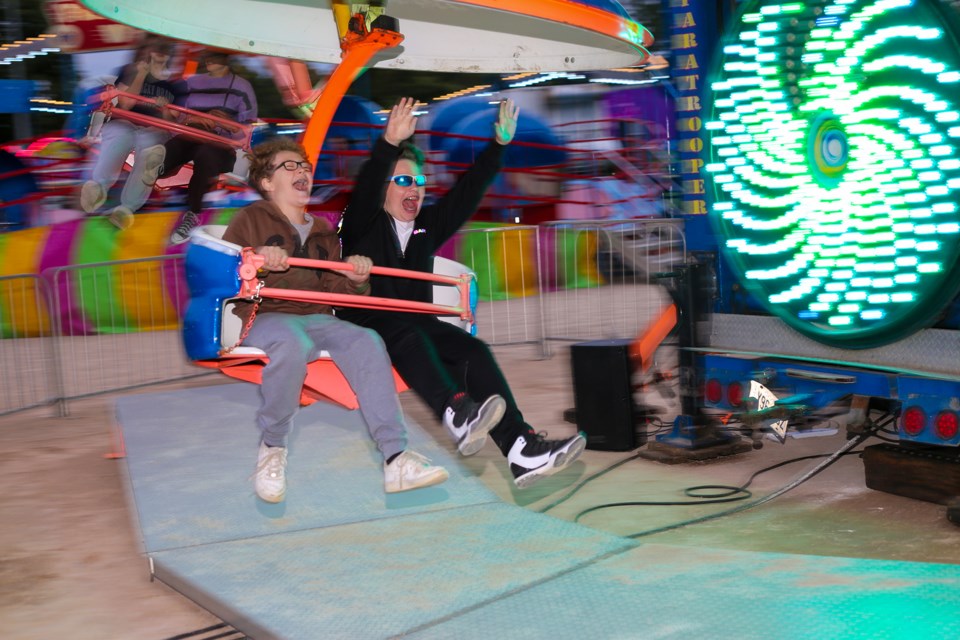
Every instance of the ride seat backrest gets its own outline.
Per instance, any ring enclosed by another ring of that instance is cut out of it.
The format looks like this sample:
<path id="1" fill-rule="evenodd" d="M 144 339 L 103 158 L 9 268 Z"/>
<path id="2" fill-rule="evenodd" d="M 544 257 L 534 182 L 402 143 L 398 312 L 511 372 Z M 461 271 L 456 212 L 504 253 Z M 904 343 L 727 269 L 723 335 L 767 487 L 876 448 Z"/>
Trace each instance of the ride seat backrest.
<path id="1" fill-rule="evenodd" d="M 476 273 L 465 265 L 450 259 L 435 255 L 433 262 L 433 274 L 457 277 L 466 274 L 471 274 L 476 281 Z M 458 289 L 452 286 L 435 284 L 432 291 L 432 300 L 434 304 L 449 306 L 459 306 L 460 302 Z M 469 333 L 472 333 L 473 321 L 463 320 L 456 316 L 439 316 L 441 320 L 458 326 Z"/>

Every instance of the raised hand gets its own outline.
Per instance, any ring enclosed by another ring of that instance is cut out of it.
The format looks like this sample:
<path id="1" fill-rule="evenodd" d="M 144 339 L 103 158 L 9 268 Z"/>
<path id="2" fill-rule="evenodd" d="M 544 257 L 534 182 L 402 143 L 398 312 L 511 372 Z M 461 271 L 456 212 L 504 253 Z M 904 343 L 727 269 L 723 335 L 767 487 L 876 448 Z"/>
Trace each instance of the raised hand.
<path id="1" fill-rule="evenodd" d="M 400 143 L 414 134 L 416 130 L 417 117 L 413 115 L 416 100 L 412 98 L 407 97 L 401 99 L 391 110 L 383 135 L 385 140 L 390 144 L 398 147 Z"/>
<path id="2" fill-rule="evenodd" d="M 502 145 L 506 145 L 510 143 L 515 135 L 519 113 L 519 109 L 512 99 L 506 99 L 500 103 L 499 117 L 495 125 L 495 137 L 497 142 Z"/>

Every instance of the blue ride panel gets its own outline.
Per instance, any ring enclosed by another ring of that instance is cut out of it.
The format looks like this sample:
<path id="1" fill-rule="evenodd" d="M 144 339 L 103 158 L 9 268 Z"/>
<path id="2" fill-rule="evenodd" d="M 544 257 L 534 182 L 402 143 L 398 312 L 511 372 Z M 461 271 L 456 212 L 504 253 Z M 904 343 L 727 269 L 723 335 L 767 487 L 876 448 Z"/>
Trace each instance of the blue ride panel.
<path id="1" fill-rule="evenodd" d="M 209 237 L 194 236 L 186 252 L 185 259 L 186 276 L 190 297 L 183 320 L 183 344 L 190 360 L 204 360 L 216 358 L 220 355 L 223 301 L 237 296 L 241 287 L 239 272 L 241 247 Z"/>
<path id="2" fill-rule="evenodd" d="M 705 408 L 731 412 L 744 409 L 742 405 L 736 406 L 731 403 L 731 398 L 743 398 L 748 394 L 751 380 L 756 379 L 762 382 L 783 401 L 792 396 L 803 396 L 806 404 L 814 411 L 824 409 L 835 403 L 845 402 L 852 394 L 871 396 L 890 397 L 892 392 L 890 376 L 888 374 L 838 366 L 813 365 L 800 361 L 747 358 L 712 354 L 704 357 L 704 378 L 708 386 L 712 380 L 720 384 L 719 401 L 712 401 L 708 396 L 705 400 Z M 740 387 L 736 393 L 730 393 L 730 386 L 738 383 Z"/>

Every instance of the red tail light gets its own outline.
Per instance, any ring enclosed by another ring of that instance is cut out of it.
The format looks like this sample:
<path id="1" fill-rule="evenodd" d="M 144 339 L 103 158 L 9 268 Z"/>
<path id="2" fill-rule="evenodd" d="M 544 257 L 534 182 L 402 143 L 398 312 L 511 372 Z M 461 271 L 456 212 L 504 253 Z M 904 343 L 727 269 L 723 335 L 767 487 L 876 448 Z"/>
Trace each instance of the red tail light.
<path id="1" fill-rule="evenodd" d="M 727 399 L 730 405 L 734 407 L 738 407 L 742 405 L 743 399 L 743 388 L 740 382 L 732 382 L 727 389 Z"/>
<path id="2" fill-rule="evenodd" d="M 902 417 L 902 428 L 908 435 L 915 436 L 919 434 L 925 428 L 927 420 L 926 414 L 920 407 L 912 406 L 905 410 Z"/>
<path id="3" fill-rule="evenodd" d="M 958 416 L 956 412 L 950 411 L 942 411 L 935 417 L 934 424 L 935 431 L 939 437 L 945 440 L 953 439 L 958 433 Z"/>
<path id="4" fill-rule="evenodd" d="M 722 384 L 716 379 L 709 379 L 706 384 L 705 389 L 705 397 L 708 402 L 712 404 L 716 404 L 720 402 L 723 396 Z"/>

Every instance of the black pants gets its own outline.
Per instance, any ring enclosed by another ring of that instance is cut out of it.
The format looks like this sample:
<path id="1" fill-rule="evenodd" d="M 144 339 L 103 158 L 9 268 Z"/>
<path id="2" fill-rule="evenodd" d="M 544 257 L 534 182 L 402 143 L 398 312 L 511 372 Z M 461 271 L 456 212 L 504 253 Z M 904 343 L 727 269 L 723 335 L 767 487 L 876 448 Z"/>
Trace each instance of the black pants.
<path id="1" fill-rule="evenodd" d="M 483 342 L 457 327 L 434 316 L 412 313 L 397 313 L 348 309 L 338 311 L 339 317 L 373 329 L 383 338 L 394 367 L 409 387 L 415 391 L 440 418 L 453 395 L 461 391 L 466 392 L 474 401 L 481 402 L 493 394 L 498 394 L 506 400 L 507 408 L 501 423 L 489 433 L 505 456 L 518 436 L 534 430 L 524 420 L 507 383 L 488 346 Z"/>
<path id="2" fill-rule="evenodd" d="M 235 152 L 231 149 L 221 145 L 200 142 L 179 134 L 165 143 L 166 153 L 164 161 L 162 176 L 174 175 L 186 162 L 193 161 L 193 173 L 188 185 L 187 207 L 189 211 L 200 213 L 205 194 L 215 186 L 220 174 L 232 170 L 236 160 Z"/>

